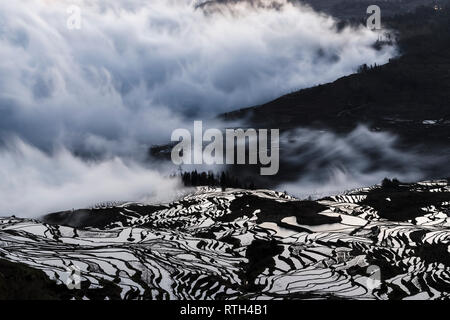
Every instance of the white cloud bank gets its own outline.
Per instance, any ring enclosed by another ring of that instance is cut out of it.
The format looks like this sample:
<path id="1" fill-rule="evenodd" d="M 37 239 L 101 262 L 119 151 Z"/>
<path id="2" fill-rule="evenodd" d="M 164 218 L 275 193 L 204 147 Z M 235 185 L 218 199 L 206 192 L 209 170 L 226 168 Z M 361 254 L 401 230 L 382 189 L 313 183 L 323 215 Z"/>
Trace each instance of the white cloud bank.
<path id="1" fill-rule="evenodd" d="M 1 197 L 0 206 L 0 216 L 14 215 L 24 217 L 36 216 L 61 210 L 91 207 L 99 202 L 113 201 L 138 201 L 163 202 L 172 200 L 179 194 L 181 187 L 178 180 L 165 177 L 158 172 L 138 164 L 117 158 L 113 158 L 99 162 L 88 162 L 75 157 L 64 148 L 60 148 L 50 156 L 36 148 L 28 145 L 19 140 L 15 139 L 0 151 L 0 193 Z"/>
<path id="2" fill-rule="evenodd" d="M 283 1 L 277 1 L 281 6 L 278 10 L 260 7 L 252 7 L 243 3 L 222 7 L 220 12 L 206 13 L 187 0 L 90 0 L 82 1 L 20 0 L 22 1 L 0 1 L 0 141 L 6 141 L 0 148 L 0 215 L 13 214 L 25 216 L 87 205 L 100 201 L 115 200 L 135 200 L 145 193 L 176 188 L 155 172 L 116 158 L 144 151 L 150 144 L 168 142 L 172 129 L 184 126 L 186 119 L 203 118 L 240 107 L 257 104 L 296 89 L 330 81 L 352 72 L 363 63 L 384 63 L 396 53 L 391 46 L 377 52 L 372 46 L 378 35 L 364 28 L 337 31 L 334 19 Z M 81 8 L 82 30 L 69 30 L 66 25 L 68 16 L 67 9 L 73 3 Z M 108 154 L 104 161 L 87 163 L 71 154 L 81 151 Z"/>
<path id="3" fill-rule="evenodd" d="M 309 9 L 278 0 L 282 5 L 279 10 L 250 6 L 244 3 L 230 5 L 219 12 L 206 14 L 195 6 L 196 1 L 182 0 L 54 1 L 34 0 L 0 1 L 0 108 L 2 115 L 0 122 L 0 134 L 12 133 L 41 148 L 48 148 L 55 140 L 73 148 L 90 147 L 93 135 L 105 142 L 131 140 L 137 143 L 166 142 L 173 128 L 181 126 L 183 117 L 204 118 L 237 108 L 261 103 L 293 90 L 330 81 L 352 72 L 363 63 L 384 63 L 396 53 L 391 46 L 377 52 L 372 46 L 377 39 L 377 34 L 365 28 L 337 30 L 334 19 L 316 13 Z M 81 10 L 81 30 L 69 30 L 66 25 L 68 4 L 77 4 Z"/>

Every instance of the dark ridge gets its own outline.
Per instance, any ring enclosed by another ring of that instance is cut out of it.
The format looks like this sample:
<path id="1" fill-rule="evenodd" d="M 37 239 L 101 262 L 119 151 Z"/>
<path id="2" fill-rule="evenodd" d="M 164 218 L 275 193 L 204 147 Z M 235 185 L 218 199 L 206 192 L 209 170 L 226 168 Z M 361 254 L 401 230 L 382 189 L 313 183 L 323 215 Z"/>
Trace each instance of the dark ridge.
<path id="1" fill-rule="evenodd" d="M 377 210 L 380 217 L 393 221 L 408 221 L 424 215 L 428 213 L 421 208 L 427 207 L 432 205 L 438 208 L 442 207 L 442 202 L 450 201 L 450 192 L 425 192 L 408 190 L 408 185 L 396 187 L 387 187 L 375 188 L 367 193 L 367 198 L 360 203 L 363 205 L 367 205 Z"/>
<path id="2" fill-rule="evenodd" d="M 0 300 L 58 300 L 69 296 L 69 291 L 65 286 L 56 284 L 55 282 L 50 280 L 44 272 L 40 270 L 34 269 L 22 263 L 14 263 L 6 260 L 0 259 Z"/>
<path id="3" fill-rule="evenodd" d="M 298 2 L 308 4 L 316 10 L 333 16 L 342 19 L 362 19 L 366 17 L 366 11 L 369 6 L 375 4 L 381 7 L 382 13 L 382 17 L 390 17 L 396 15 L 414 11 L 417 7 L 422 6 L 432 7 L 437 4 L 445 3 L 445 0 L 410 0 L 406 1 L 398 0 L 385 0 L 381 2 L 375 2 L 372 0 L 289 0 L 294 3 Z"/>
<path id="4" fill-rule="evenodd" d="M 282 219 L 286 217 L 295 216 L 299 224 L 312 225 L 328 224 L 342 221 L 339 217 L 331 217 L 318 214 L 319 212 L 324 211 L 327 207 L 313 201 L 302 201 L 280 202 L 251 195 L 242 195 L 244 196 L 234 199 L 230 206 L 231 213 L 218 218 L 219 221 L 226 222 L 234 221 L 236 218 L 244 216 L 251 217 L 256 210 L 261 210 L 257 215 L 257 223 L 272 222 L 280 224 Z M 286 227 L 291 227 L 287 224 L 282 225 Z"/>
<path id="5" fill-rule="evenodd" d="M 419 256 L 427 262 L 430 263 L 441 263 L 445 265 L 450 265 L 450 260 L 449 245 L 444 243 L 434 244 L 426 244 L 426 243 L 419 246 L 415 250 L 418 256 Z M 447 287 L 447 291 L 450 291 L 450 287 Z"/>
<path id="6" fill-rule="evenodd" d="M 11 262 L 0 258 L 0 300 L 65 300 L 74 299 L 81 300 L 84 296 L 94 300 L 104 300 L 105 298 L 119 300 L 122 289 L 112 282 L 103 279 L 99 279 L 101 288 L 95 289 L 89 289 L 89 282 L 81 282 L 79 290 L 69 290 L 65 285 L 59 284 L 49 278 L 43 271 L 32 268 L 22 263 Z"/>
<path id="7" fill-rule="evenodd" d="M 382 10 L 383 17 L 390 17 L 396 15 L 414 11 L 416 7 L 423 6 L 432 7 L 435 5 L 443 5 L 447 0 L 410 0 L 406 1 L 398 0 L 384 0 L 380 3 L 376 3 L 372 0 L 288 0 L 288 2 L 305 4 L 310 6 L 315 10 L 332 16 L 341 19 L 346 19 L 359 20 L 366 17 L 366 11 L 369 6 L 375 4 L 379 5 Z M 269 3 L 259 0 L 209 0 L 201 3 L 197 7 L 202 9 L 207 13 L 222 10 L 226 5 L 242 2 L 246 2 L 255 7 L 271 7 L 278 10 L 282 5 L 274 3 Z"/>
<path id="8" fill-rule="evenodd" d="M 111 207 L 109 208 L 87 209 L 82 209 L 65 211 L 48 214 L 41 219 L 43 222 L 54 225 L 62 225 L 77 228 L 83 228 L 90 227 L 103 229 L 113 223 L 125 223 L 127 218 L 119 213 L 125 210 L 120 207 Z M 148 205 L 144 206 L 134 205 L 127 205 L 126 208 L 137 213 L 135 216 L 143 215 L 147 215 L 162 209 L 166 207 L 162 206 L 154 206 Z M 128 215 L 133 215 L 133 212 L 127 212 Z"/>

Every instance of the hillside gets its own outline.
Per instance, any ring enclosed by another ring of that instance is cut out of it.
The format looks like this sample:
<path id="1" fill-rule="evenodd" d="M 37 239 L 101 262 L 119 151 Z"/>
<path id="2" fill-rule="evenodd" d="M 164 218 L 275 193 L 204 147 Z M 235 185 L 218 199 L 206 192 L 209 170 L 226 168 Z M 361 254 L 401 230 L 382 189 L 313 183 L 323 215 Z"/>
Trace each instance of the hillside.
<path id="1" fill-rule="evenodd" d="M 298 3 L 310 6 L 317 12 L 321 12 L 342 20 L 363 20 L 366 16 L 367 8 L 372 5 L 378 5 L 382 11 L 383 18 L 391 17 L 396 15 L 414 12 L 419 6 L 425 6 L 429 8 L 440 7 L 444 6 L 448 4 L 448 0 L 386 0 L 376 3 L 371 0 L 286 0 L 289 2 L 297 4 Z M 220 10 L 219 5 L 230 3 L 248 2 L 255 6 L 272 6 L 276 8 L 277 4 L 269 1 L 261 0 L 208 0 L 204 1 L 200 1 L 199 7 L 208 10 Z"/>
<path id="2" fill-rule="evenodd" d="M 389 131 L 399 135 L 407 145 L 425 144 L 429 146 L 447 146 L 450 142 L 450 13 L 448 9 L 437 10 L 421 7 L 416 12 L 385 20 L 386 24 L 398 34 L 398 43 L 401 56 L 382 66 L 362 66 L 358 73 L 339 79 L 334 82 L 294 92 L 262 105 L 240 110 L 223 115 L 224 119 L 243 119 L 248 117 L 252 126 L 288 129 L 303 127 L 325 128 L 340 132 L 348 132 L 361 123 L 368 124 L 373 131 Z"/>
<path id="3" fill-rule="evenodd" d="M 410 0 L 406 1 L 400 0 L 385 0 L 381 2 L 375 2 L 371 0 L 293 0 L 293 2 L 299 2 L 308 4 L 316 10 L 342 19 L 361 19 L 365 17 L 367 8 L 375 4 L 381 7 L 383 17 L 389 17 L 410 12 L 414 12 L 415 9 L 420 6 L 425 6 L 432 7 L 436 5 L 441 6 L 446 0 Z"/>

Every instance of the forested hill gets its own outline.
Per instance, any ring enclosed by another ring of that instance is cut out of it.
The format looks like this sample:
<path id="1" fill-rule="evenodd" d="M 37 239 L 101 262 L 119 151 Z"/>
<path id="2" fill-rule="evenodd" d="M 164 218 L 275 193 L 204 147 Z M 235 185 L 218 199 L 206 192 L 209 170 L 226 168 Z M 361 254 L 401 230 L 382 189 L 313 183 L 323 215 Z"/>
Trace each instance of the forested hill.
<path id="1" fill-rule="evenodd" d="M 391 17 L 395 15 L 403 14 L 413 12 L 420 6 L 425 6 L 431 8 L 444 6 L 449 3 L 449 0 L 385 0 L 381 1 L 365 0 L 286 0 L 291 3 L 306 5 L 311 7 L 316 11 L 321 12 L 342 20 L 355 19 L 362 19 L 366 17 L 367 8 L 372 5 L 377 5 L 381 8 L 383 17 Z M 252 4 L 254 6 L 269 6 L 276 8 L 280 6 L 280 0 L 275 0 L 271 1 L 265 0 L 198 0 L 198 6 L 206 10 L 220 10 L 222 5 L 244 2 Z"/>
<path id="2" fill-rule="evenodd" d="M 446 144 L 450 141 L 450 11 L 448 7 L 437 10 L 427 7 L 420 7 L 415 12 L 383 20 L 383 23 L 396 32 L 398 37 L 398 44 L 401 56 L 382 66 L 362 66 L 358 73 L 339 79 L 335 82 L 302 90 L 289 94 L 263 105 L 243 109 L 223 115 L 227 119 L 239 119 L 248 118 L 251 125 L 262 127 L 271 127 L 285 129 L 297 127 L 322 127 L 340 132 L 350 130 L 360 123 L 368 124 L 372 130 L 389 131 L 399 134 L 406 143 Z"/>
<path id="3" fill-rule="evenodd" d="M 402 14 L 410 12 L 414 12 L 415 9 L 420 6 L 426 6 L 431 7 L 444 5 L 447 0 L 385 0 L 381 1 L 365 0 L 289 0 L 292 2 L 296 2 L 305 3 L 317 10 L 341 19 L 350 19 L 348 18 L 358 19 L 365 16 L 367 8 L 372 5 L 378 5 L 382 10 L 383 17 L 389 17 L 398 14 Z"/>

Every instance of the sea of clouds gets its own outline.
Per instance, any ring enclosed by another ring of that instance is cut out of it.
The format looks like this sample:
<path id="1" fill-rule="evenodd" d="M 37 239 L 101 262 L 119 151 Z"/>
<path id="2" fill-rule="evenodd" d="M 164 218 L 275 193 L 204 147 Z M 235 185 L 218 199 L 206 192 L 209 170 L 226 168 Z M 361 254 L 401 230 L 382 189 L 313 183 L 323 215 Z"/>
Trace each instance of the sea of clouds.
<path id="1" fill-rule="evenodd" d="M 275 187 L 280 190 L 285 190 L 299 198 L 320 198 L 331 195 L 336 195 L 352 189 L 371 186 L 378 184 L 385 178 L 395 178 L 405 182 L 416 182 L 426 177 L 443 176 L 450 172 L 446 169 L 448 160 L 448 149 L 445 157 L 444 152 L 439 156 L 432 154 L 427 155 L 414 148 L 400 148 L 399 138 L 388 132 L 373 132 L 366 126 L 360 125 L 348 134 L 339 134 L 327 131 L 301 128 L 285 134 L 281 137 L 280 144 L 284 147 L 281 153 L 281 160 L 287 174 L 295 172 L 296 174 L 285 177 L 280 177 L 283 181 Z"/>
<path id="2" fill-rule="evenodd" d="M 294 90 L 334 80 L 341 76 L 352 73 L 360 64 L 383 64 L 396 54 L 395 47 L 372 48 L 378 34 L 363 27 L 338 29 L 334 19 L 307 8 L 279 0 L 259 2 L 266 5 L 254 5 L 244 1 L 215 7 L 205 11 L 198 1 L 182 0 L 71 0 L 0 1 L 0 215 L 31 216 L 74 207 L 84 207 L 97 202 L 113 200 L 136 200 L 146 193 L 169 193 L 177 188 L 175 181 L 162 183 L 168 173 L 164 169 L 143 165 L 149 145 L 167 143 L 173 129 L 191 126 L 193 119 L 206 119 L 237 108 L 259 104 Z M 70 5 L 79 6 L 81 15 L 81 29 L 67 29 L 68 9 Z"/>

